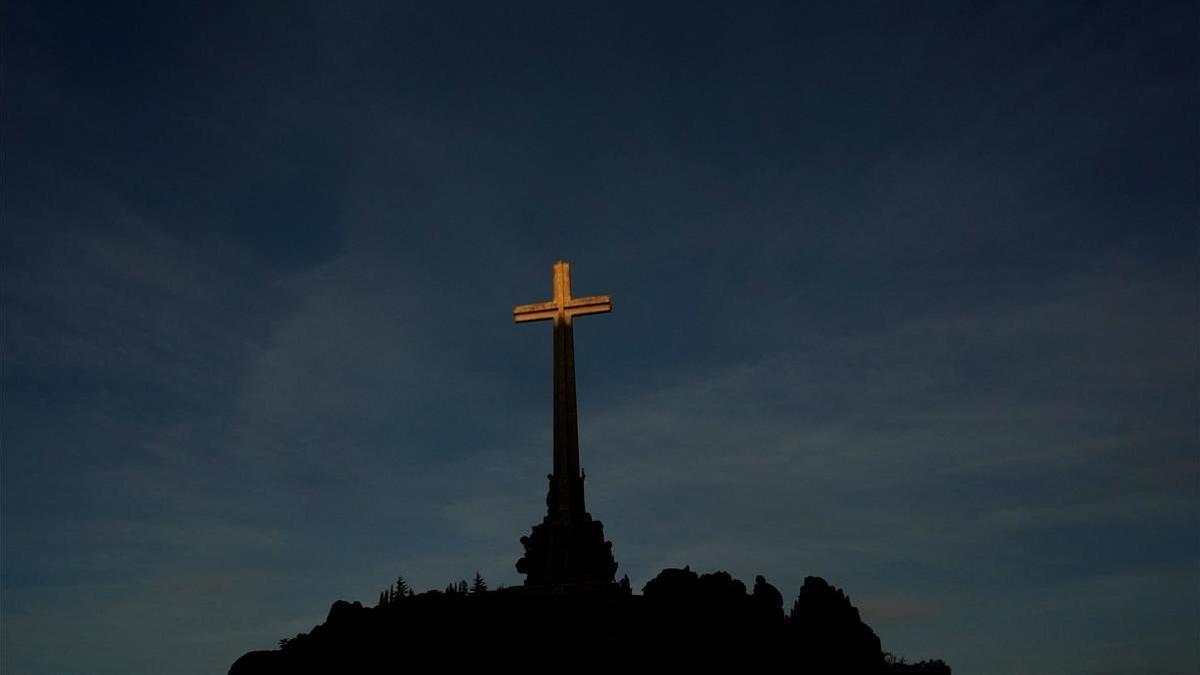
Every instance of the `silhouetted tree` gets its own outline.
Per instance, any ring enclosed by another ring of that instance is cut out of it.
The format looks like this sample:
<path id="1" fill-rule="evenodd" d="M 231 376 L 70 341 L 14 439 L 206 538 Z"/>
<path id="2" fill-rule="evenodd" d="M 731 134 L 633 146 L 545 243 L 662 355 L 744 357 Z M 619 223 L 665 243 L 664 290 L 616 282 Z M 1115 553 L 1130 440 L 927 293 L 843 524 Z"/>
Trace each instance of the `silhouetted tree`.
<path id="1" fill-rule="evenodd" d="M 488 587 L 485 581 L 478 571 L 477 571 L 472 584 L 471 589 L 471 594 L 480 594 L 487 591 Z"/>
<path id="2" fill-rule="evenodd" d="M 395 585 L 395 592 L 393 596 L 394 599 L 399 599 L 411 595 L 411 590 L 403 576 L 398 576 Z"/>
<path id="3" fill-rule="evenodd" d="M 884 660 L 886 671 L 889 675 L 951 675 L 951 668 L 941 660 L 929 660 L 909 664 L 903 657 L 896 657 L 890 653 L 884 651 Z"/>
<path id="4" fill-rule="evenodd" d="M 392 605 L 399 600 L 412 595 L 412 591 L 402 576 L 398 576 L 396 583 L 391 584 L 381 593 L 378 607 L 384 607 Z"/>

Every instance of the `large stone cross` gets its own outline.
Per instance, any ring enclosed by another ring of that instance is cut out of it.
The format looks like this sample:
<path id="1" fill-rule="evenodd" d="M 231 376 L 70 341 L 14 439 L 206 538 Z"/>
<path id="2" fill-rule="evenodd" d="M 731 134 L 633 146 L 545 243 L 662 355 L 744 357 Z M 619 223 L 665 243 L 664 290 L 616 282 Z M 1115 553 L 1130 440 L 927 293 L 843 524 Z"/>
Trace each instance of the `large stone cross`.
<path id="1" fill-rule="evenodd" d="M 553 424 L 554 431 L 552 484 L 548 499 L 551 517 L 556 520 L 567 521 L 585 514 L 579 458 L 572 323 L 574 317 L 611 311 L 612 304 L 610 296 L 571 297 L 570 263 L 558 260 L 553 267 L 553 299 L 547 302 L 516 306 L 512 312 L 516 323 L 547 320 L 553 321 L 553 371 L 554 393 Z"/>

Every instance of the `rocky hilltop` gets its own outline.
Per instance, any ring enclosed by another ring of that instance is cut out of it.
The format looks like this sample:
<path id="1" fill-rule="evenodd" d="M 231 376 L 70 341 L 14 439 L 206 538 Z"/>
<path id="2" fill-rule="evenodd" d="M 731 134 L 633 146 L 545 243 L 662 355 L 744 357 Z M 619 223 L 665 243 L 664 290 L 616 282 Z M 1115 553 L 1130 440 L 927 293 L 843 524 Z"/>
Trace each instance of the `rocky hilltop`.
<path id="1" fill-rule="evenodd" d="M 633 664 L 701 667 L 722 664 L 747 672 L 782 666 L 799 673 L 912 673 L 949 675 L 951 669 L 939 660 L 905 665 L 884 652 L 874 631 L 865 624 L 845 593 L 817 577 L 807 577 L 797 599 L 786 613 L 781 593 L 760 576 L 751 587 L 723 572 L 702 575 L 687 569 L 666 569 L 645 585 L 640 596 L 619 583 L 568 587 L 523 587 L 489 591 L 462 587 L 384 598 L 376 608 L 338 600 L 323 623 L 305 634 L 282 640 L 279 650 L 249 652 L 234 663 L 229 675 L 263 675 L 279 673 L 386 673 L 443 662 L 448 668 L 509 666 L 534 672 L 569 669 L 629 668 Z"/>

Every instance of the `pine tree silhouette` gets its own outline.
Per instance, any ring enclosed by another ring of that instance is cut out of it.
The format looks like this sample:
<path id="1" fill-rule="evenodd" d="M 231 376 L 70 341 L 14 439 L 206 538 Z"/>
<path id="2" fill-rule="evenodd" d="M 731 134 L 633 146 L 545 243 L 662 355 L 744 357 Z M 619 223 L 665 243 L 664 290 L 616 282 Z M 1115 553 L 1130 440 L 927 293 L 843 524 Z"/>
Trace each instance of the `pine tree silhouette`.
<path id="1" fill-rule="evenodd" d="M 471 594 L 480 594 L 488 591 L 488 587 L 486 582 L 477 570 L 471 588 Z"/>

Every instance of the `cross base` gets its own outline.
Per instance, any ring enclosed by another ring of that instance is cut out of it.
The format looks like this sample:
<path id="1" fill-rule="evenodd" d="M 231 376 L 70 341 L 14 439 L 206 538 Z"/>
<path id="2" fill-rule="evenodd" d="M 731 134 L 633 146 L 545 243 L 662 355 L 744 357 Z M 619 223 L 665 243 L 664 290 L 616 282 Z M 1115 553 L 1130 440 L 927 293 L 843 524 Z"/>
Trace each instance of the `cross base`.
<path id="1" fill-rule="evenodd" d="M 530 536 L 520 538 L 526 553 L 516 564 L 517 571 L 526 575 L 525 586 L 582 585 L 609 585 L 614 583 L 617 564 L 612 553 L 612 544 L 604 539 L 603 524 L 581 509 L 558 510 L 552 507 L 542 523 L 535 525 Z M 550 476 L 552 495 L 554 477 Z"/>

